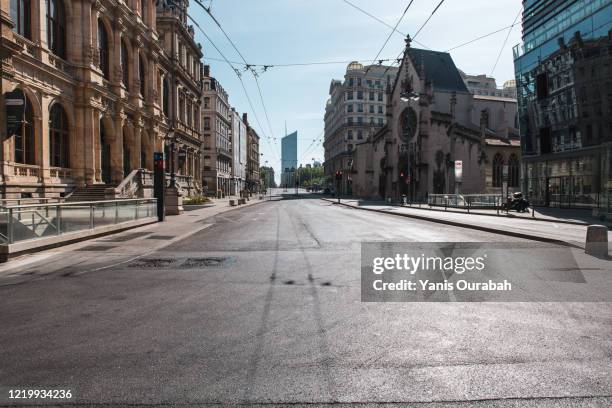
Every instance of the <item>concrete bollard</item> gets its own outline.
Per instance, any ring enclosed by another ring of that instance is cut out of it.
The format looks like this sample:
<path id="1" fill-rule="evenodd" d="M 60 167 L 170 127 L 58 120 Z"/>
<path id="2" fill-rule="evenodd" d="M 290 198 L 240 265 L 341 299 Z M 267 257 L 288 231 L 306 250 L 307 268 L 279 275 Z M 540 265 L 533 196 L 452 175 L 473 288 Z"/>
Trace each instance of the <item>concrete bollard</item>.
<path id="1" fill-rule="evenodd" d="M 235 206 L 236 204 L 235 200 L 229 200 L 230 207 L 231 206 Z"/>
<path id="2" fill-rule="evenodd" d="M 585 253 L 597 257 L 602 258 L 606 258 L 608 255 L 608 227 L 601 225 L 589 225 L 587 229 L 586 241 L 585 246 Z"/>

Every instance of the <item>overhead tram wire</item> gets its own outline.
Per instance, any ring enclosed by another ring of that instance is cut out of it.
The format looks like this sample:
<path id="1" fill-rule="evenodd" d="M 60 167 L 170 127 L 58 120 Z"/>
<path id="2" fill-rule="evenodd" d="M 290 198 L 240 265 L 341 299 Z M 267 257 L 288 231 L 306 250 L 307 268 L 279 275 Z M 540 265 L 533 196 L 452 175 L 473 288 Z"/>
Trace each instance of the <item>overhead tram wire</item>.
<path id="1" fill-rule="evenodd" d="M 367 11 L 348 0 L 342 0 L 342 1 L 364 14 L 368 16 L 389 28 L 393 29 L 393 31 L 403 36 L 405 38 L 407 34 L 403 32 L 392 26 L 383 20 Z M 426 49 L 431 49 L 431 48 L 417 41 L 414 42 Z"/>
<path id="2" fill-rule="evenodd" d="M 249 70 L 253 76 L 255 80 L 262 105 L 269 129 L 275 145 L 277 145 L 276 140 L 271 122 L 269 118 L 268 112 L 263 98 L 261 88 L 257 76 L 257 74 L 250 64 L 246 60 L 245 58 L 231 38 L 229 36 L 220 23 L 212 13 L 209 8 L 205 7 L 200 0 L 194 0 L 200 7 L 204 9 L 209 16 L 219 28 L 226 38 L 245 64 L 245 69 Z"/>
<path id="3" fill-rule="evenodd" d="M 512 24 L 508 30 L 508 32 L 504 41 L 501 47 L 501 48 L 491 72 L 490 76 L 492 77 L 501 57 L 501 56 L 506 45 L 513 28 L 522 12 L 522 7 L 517 14 Z"/>
<path id="4" fill-rule="evenodd" d="M 263 130 L 264 129 L 259 120 L 249 95 L 242 79 L 240 71 L 230 62 L 212 40 L 201 27 L 197 21 L 193 17 L 187 13 L 187 16 L 194 24 L 210 43 L 223 59 L 230 67 L 234 72 L 238 78 L 240 82 L 250 107 L 253 113 L 262 133 L 268 142 L 272 151 L 276 157 L 276 160 L 281 161 L 281 160 L 276 150 L 272 145 L 268 137 Z"/>
<path id="5" fill-rule="evenodd" d="M 382 46 L 371 63 L 374 64 L 378 59 L 378 58 L 382 52 L 397 29 L 397 28 L 405 16 L 408 10 L 414 1 L 415 0 L 410 0 L 409 4 L 407 5 L 402 14 L 395 25 L 392 29 Z M 369 71 L 370 67 L 370 66 L 366 69 L 366 76 Z"/>
<path id="6" fill-rule="evenodd" d="M 477 41 L 488 37 L 501 32 L 507 29 L 509 29 L 515 26 L 516 25 L 520 24 L 519 22 L 515 22 L 513 25 L 507 26 L 496 30 L 487 34 L 478 37 L 453 47 L 446 50 L 447 53 L 454 50 L 465 46 L 473 43 Z"/>

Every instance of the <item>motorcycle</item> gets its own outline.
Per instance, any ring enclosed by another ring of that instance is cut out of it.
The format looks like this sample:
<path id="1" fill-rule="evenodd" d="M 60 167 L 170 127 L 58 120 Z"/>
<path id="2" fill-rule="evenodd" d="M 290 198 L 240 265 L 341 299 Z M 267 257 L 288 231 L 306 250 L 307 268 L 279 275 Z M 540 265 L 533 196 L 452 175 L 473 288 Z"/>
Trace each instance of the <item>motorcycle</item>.
<path id="1" fill-rule="evenodd" d="M 530 205 L 529 201 L 524 198 L 522 192 L 516 192 L 511 195 L 507 197 L 507 201 L 502 205 L 502 209 L 506 211 L 515 210 L 520 213 L 521 212 L 527 212 Z"/>

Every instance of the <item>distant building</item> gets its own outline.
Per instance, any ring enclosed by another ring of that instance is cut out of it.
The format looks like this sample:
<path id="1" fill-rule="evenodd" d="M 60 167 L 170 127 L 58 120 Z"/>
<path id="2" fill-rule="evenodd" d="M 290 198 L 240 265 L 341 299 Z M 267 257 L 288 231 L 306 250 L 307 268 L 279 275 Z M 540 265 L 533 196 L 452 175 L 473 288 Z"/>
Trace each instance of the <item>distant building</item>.
<path id="1" fill-rule="evenodd" d="M 515 99 L 517 98 L 516 84 L 515 80 L 509 80 L 505 82 L 502 88 L 498 88 L 495 78 L 489 77 L 484 74 L 478 75 L 468 75 L 461 71 L 460 72 L 462 77 L 469 91 L 474 95 L 488 96 Z"/>
<path id="2" fill-rule="evenodd" d="M 298 168 L 297 147 L 297 131 L 282 138 L 281 143 L 281 185 L 293 186 L 295 182 L 294 174 L 296 169 Z"/>
<path id="3" fill-rule="evenodd" d="M 260 168 L 260 172 L 261 178 L 262 176 L 263 187 L 268 188 L 276 188 L 277 186 L 275 179 L 275 172 L 273 168 L 271 167 L 262 167 Z"/>
<path id="4" fill-rule="evenodd" d="M 522 43 L 514 47 L 516 81 L 518 89 L 519 119 L 523 153 L 523 187 L 534 203 L 548 206 L 593 208 L 598 213 L 610 213 L 612 204 L 612 104 L 612 74 L 609 67 L 612 63 L 612 1 L 579 1 L 557 0 L 552 2 L 538 1 L 524 1 Z"/>
<path id="5" fill-rule="evenodd" d="M 210 67 L 205 65 L 204 69 L 202 113 L 203 133 L 203 147 L 202 151 L 203 161 L 203 184 L 208 194 L 216 195 L 219 190 L 226 195 L 230 194 L 233 159 L 231 134 L 232 116 L 227 93 L 216 79 L 210 76 Z"/>
<path id="6" fill-rule="evenodd" d="M 231 191 L 230 194 L 235 195 L 239 195 L 241 191 L 246 188 L 247 164 L 247 129 L 246 125 L 243 121 L 241 115 L 232 108 L 232 126 L 231 130 L 232 138 L 232 154 L 233 158 Z"/>
<path id="7" fill-rule="evenodd" d="M 247 128 L 247 163 L 246 184 L 246 188 L 250 191 L 254 193 L 259 191 L 261 186 L 260 173 L 259 166 L 260 162 L 259 143 L 260 139 L 255 130 L 249 125 L 247 113 L 243 113 L 243 121 Z"/>
<path id="8" fill-rule="evenodd" d="M 325 109 L 325 133 L 323 146 L 325 151 L 325 174 L 331 184 L 335 171 L 342 170 L 344 175 L 342 185 L 345 192 L 350 188 L 348 173 L 352 159 L 352 152 L 357 144 L 363 143 L 387 123 L 387 103 L 385 91 L 388 85 L 392 84 L 397 74 L 398 68 L 389 66 L 379 65 L 364 66 L 357 62 L 353 62 L 347 66 L 344 81 L 333 79 L 330 85 L 329 92 L 330 96 Z"/>
<path id="9" fill-rule="evenodd" d="M 322 165 L 323 164 L 319 161 L 314 161 L 313 163 L 313 167 L 318 168 L 316 167 L 321 167 Z"/>

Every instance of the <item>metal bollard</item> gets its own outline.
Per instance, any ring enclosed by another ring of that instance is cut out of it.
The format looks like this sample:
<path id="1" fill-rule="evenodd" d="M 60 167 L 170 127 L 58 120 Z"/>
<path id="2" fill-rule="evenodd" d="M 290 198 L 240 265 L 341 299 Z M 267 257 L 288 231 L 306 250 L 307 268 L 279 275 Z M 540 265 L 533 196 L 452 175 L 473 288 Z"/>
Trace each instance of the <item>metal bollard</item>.
<path id="1" fill-rule="evenodd" d="M 608 227 L 601 225 L 589 225 L 587 229 L 586 241 L 585 246 L 585 253 L 597 257 L 602 258 L 606 258 L 608 255 Z"/>

